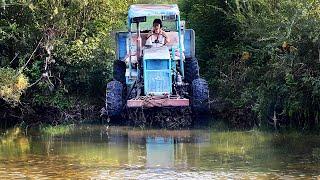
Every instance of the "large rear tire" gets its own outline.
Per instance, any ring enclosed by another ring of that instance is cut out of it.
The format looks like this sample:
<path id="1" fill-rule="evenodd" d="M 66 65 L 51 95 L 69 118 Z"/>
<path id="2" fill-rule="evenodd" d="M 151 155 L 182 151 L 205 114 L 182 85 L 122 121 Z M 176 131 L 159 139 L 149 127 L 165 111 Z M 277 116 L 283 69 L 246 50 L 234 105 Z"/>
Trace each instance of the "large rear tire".
<path id="1" fill-rule="evenodd" d="M 207 114 L 209 111 L 209 90 L 207 82 L 203 79 L 201 78 L 197 78 L 192 81 L 192 92 L 191 103 L 192 111 L 197 114 Z"/>
<path id="2" fill-rule="evenodd" d="M 106 112 L 109 117 L 111 117 L 120 116 L 122 112 L 123 108 L 123 88 L 124 90 L 122 83 L 118 81 L 112 81 L 107 84 L 106 93 Z"/>
<path id="3" fill-rule="evenodd" d="M 200 78 L 199 72 L 199 68 L 198 61 L 196 58 L 187 58 L 185 61 L 185 81 L 189 83 L 192 83 L 193 80 L 196 79 Z"/>
<path id="4" fill-rule="evenodd" d="M 126 83 L 125 73 L 126 71 L 126 66 L 125 62 L 119 60 L 115 60 L 117 61 L 114 61 L 113 68 L 113 76 L 114 80 L 118 81 L 122 83 L 124 86 Z"/>

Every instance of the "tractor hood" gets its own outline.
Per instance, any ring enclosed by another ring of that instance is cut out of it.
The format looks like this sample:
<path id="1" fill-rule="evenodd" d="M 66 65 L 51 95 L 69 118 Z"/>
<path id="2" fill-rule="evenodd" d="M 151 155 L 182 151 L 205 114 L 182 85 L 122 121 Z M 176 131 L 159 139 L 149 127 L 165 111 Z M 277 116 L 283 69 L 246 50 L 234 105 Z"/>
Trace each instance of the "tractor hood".
<path id="1" fill-rule="evenodd" d="M 161 59 L 165 60 L 169 60 L 170 58 L 170 53 L 168 47 L 164 46 L 162 47 L 153 47 L 148 49 L 144 49 L 144 52 L 143 59 L 157 59 L 161 60 Z"/>
<path id="2" fill-rule="evenodd" d="M 146 49 L 144 50 L 143 61 L 144 71 L 143 69 L 144 77 L 144 93 L 147 95 L 153 94 L 154 95 L 172 94 L 172 86 L 171 65 L 171 61 L 168 47 L 152 47 L 154 48 Z"/>

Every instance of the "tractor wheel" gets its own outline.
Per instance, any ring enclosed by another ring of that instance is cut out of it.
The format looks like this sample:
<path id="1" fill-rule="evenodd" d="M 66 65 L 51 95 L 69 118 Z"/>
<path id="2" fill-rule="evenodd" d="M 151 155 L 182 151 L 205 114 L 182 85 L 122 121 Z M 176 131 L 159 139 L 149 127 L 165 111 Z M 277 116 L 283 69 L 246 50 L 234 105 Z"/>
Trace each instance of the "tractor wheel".
<path id="1" fill-rule="evenodd" d="M 123 107 L 123 85 L 118 81 L 112 81 L 107 84 L 106 95 L 106 112 L 109 117 L 113 117 L 121 115 Z"/>
<path id="2" fill-rule="evenodd" d="M 126 82 L 125 74 L 126 70 L 126 66 L 125 62 L 119 60 L 115 60 L 117 61 L 114 61 L 113 68 L 113 76 L 114 80 L 121 82 L 124 86 Z"/>
<path id="3" fill-rule="evenodd" d="M 185 60 L 185 78 L 186 82 L 191 83 L 192 83 L 193 80 L 196 79 L 200 78 L 199 72 L 199 68 L 198 61 L 196 58 L 189 58 Z"/>
<path id="4" fill-rule="evenodd" d="M 203 79 L 201 78 L 197 78 L 192 81 L 192 90 L 191 105 L 193 112 L 197 114 L 205 114 L 209 112 L 209 91 L 207 82 Z"/>

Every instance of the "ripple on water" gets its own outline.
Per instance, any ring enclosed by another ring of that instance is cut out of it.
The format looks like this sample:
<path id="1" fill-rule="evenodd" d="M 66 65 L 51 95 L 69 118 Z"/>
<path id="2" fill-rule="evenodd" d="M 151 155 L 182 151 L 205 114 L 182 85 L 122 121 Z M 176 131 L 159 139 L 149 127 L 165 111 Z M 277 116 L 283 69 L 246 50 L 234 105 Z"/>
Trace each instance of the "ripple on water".
<path id="1" fill-rule="evenodd" d="M 144 170 L 117 170 L 116 172 L 108 171 L 100 171 L 98 175 L 97 176 L 93 176 L 92 179 L 149 179 L 184 179 L 200 179 L 204 180 L 215 179 L 235 179 L 233 178 L 245 179 L 250 178 L 248 179 L 255 178 L 253 179 L 259 178 L 263 178 L 263 179 L 268 177 L 267 175 L 243 173 L 244 172 L 223 172 L 201 171 L 196 171 L 198 172 L 190 171 L 177 171 L 166 169 L 146 169 Z"/>

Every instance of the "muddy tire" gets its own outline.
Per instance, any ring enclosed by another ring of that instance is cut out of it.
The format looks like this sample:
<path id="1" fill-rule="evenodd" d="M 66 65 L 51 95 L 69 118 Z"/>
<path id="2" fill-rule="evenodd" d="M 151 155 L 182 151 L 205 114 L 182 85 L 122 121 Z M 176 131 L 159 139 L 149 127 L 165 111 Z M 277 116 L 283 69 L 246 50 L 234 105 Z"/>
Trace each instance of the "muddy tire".
<path id="1" fill-rule="evenodd" d="M 199 68 L 198 61 L 196 58 L 187 58 L 185 61 L 185 81 L 191 84 L 194 79 L 196 79 L 200 78 L 199 72 Z"/>
<path id="2" fill-rule="evenodd" d="M 111 117 L 120 116 L 122 112 L 123 106 L 123 86 L 121 82 L 117 81 L 112 81 L 107 84 L 106 93 L 106 105 L 105 109 L 108 116 Z"/>
<path id="3" fill-rule="evenodd" d="M 193 113 L 200 114 L 205 114 L 209 112 L 209 91 L 207 82 L 203 79 L 201 78 L 197 78 L 199 79 L 194 79 L 192 82 L 192 90 L 191 105 Z"/>
<path id="4" fill-rule="evenodd" d="M 126 81 L 125 74 L 126 70 L 126 66 L 125 62 L 119 60 L 115 60 L 117 61 L 114 61 L 113 68 L 113 79 L 120 82 L 124 85 L 125 85 Z"/>

